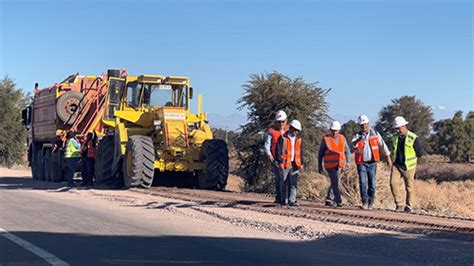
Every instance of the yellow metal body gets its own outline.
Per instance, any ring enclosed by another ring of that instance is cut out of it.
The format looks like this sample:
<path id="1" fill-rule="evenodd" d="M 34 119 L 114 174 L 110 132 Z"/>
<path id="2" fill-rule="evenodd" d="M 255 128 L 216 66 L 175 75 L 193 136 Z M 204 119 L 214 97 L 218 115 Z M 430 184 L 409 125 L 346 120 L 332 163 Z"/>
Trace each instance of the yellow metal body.
<path id="1" fill-rule="evenodd" d="M 154 142 L 155 152 L 154 168 L 163 171 L 188 171 L 203 170 L 205 166 L 200 159 L 200 153 L 202 144 L 205 140 L 213 138 L 211 129 L 207 122 L 207 114 L 202 112 L 202 95 L 198 96 L 198 114 L 190 114 L 190 83 L 187 77 L 148 75 L 142 76 L 128 76 L 122 80 L 125 85 L 122 95 L 114 113 L 114 119 L 103 119 L 103 124 L 106 131 L 114 130 L 115 140 L 120 143 L 120 154 L 125 164 L 130 164 L 131 158 L 124 158 L 127 143 L 130 136 L 139 135 L 150 136 Z M 142 86 L 156 85 L 177 86 L 183 86 L 181 90 L 173 90 L 172 106 L 148 106 L 143 104 L 144 90 L 140 91 L 138 98 L 139 105 L 133 106 L 129 103 L 131 90 L 127 90 L 133 83 Z"/>

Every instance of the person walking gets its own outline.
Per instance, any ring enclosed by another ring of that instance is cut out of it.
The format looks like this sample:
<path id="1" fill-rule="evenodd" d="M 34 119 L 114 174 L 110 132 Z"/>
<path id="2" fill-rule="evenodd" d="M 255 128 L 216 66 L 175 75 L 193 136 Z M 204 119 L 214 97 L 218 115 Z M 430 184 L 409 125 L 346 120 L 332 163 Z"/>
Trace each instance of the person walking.
<path id="1" fill-rule="evenodd" d="M 359 178 L 360 193 L 362 202 L 361 209 L 372 209 L 375 200 L 376 188 L 376 178 L 377 164 L 381 159 L 381 154 L 380 150 L 382 150 L 387 159 L 387 163 L 390 169 L 392 166 L 392 162 L 389 149 L 380 134 L 372 128 L 371 129 L 369 118 L 365 115 L 358 116 L 358 123 L 361 127 L 361 130 L 353 137 L 351 142 L 355 152 L 355 161 Z"/>
<path id="2" fill-rule="evenodd" d="M 81 147 L 76 137 L 77 133 L 72 131 L 67 133 L 67 141 L 65 149 L 65 153 L 64 155 L 68 169 L 67 167 L 67 173 L 66 178 L 68 183 L 68 187 L 74 187 L 74 180 L 73 182 L 74 175 L 77 169 L 78 169 L 80 157 L 81 157 L 80 150 Z"/>
<path id="3" fill-rule="evenodd" d="M 82 165 L 83 169 L 82 170 L 83 186 L 92 186 L 95 172 L 95 156 L 97 137 L 95 132 L 88 132 L 86 139 L 82 145 L 81 154 L 82 152 Z"/>
<path id="4" fill-rule="evenodd" d="M 397 132 L 393 137 L 393 151 L 394 161 L 391 173 L 390 183 L 391 189 L 396 205 L 396 211 L 412 212 L 415 199 L 414 182 L 415 172 L 416 174 L 417 159 L 425 154 L 421 143 L 417 135 L 406 128 L 408 123 L 403 116 L 397 116 L 394 121 L 394 125 L 393 125 Z M 405 208 L 403 205 L 402 200 L 403 196 L 401 186 L 401 179 L 403 179 L 405 184 L 406 193 Z"/>
<path id="5" fill-rule="evenodd" d="M 278 140 L 288 129 L 287 120 L 287 115 L 283 110 L 279 110 L 275 116 L 275 122 L 268 130 L 265 135 L 264 151 L 271 163 L 271 169 L 274 176 L 275 188 L 276 195 L 274 203 L 281 203 L 280 186 L 280 182 L 281 184 L 280 178 L 279 167 L 275 160 L 276 156 L 276 148 Z"/>
<path id="6" fill-rule="evenodd" d="M 299 172 L 303 170 L 302 140 L 298 133 L 303 129 L 299 120 L 292 120 L 289 129 L 286 133 L 279 137 L 276 149 L 275 161 L 279 165 L 280 179 L 280 204 L 284 205 L 297 206 L 297 184 L 299 176 Z"/>
<path id="7" fill-rule="evenodd" d="M 318 155 L 318 159 L 319 173 L 324 174 L 323 165 L 327 172 L 331 183 L 327 193 L 326 202 L 326 206 L 333 206 L 342 207 L 342 201 L 339 188 L 339 182 L 343 171 L 347 168 L 347 164 L 350 163 L 350 149 L 345 137 L 339 133 L 342 125 L 337 121 L 333 121 L 330 126 L 330 133 L 324 136 L 321 142 Z"/>

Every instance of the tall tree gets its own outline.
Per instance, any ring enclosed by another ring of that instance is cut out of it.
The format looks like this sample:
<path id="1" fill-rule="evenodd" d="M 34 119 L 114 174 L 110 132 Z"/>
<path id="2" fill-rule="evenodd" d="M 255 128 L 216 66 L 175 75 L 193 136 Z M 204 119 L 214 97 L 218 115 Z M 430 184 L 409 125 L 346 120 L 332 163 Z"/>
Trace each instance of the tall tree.
<path id="1" fill-rule="evenodd" d="M 274 120 L 275 112 L 283 109 L 287 114 L 289 120 L 298 119 L 302 124 L 302 130 L 301 134 L 304 139 L 303 150 L 304 162 L 308 171 L 316 168 L 316 151 L 323 134 L 323 130 L 328 120 L 328 106 L 326 99 L 329 89 L 319 88 L 316 83 L 307 83 L 301 77 L 292 79 L 278 72 L 272 72 L 265 74 L 254 74 L 250 76 L 250 80 L 243 85 L 244 95 L 238 100 L 239 108 L 248 110 L 248 123 L 242 127 L 242 132 L 236 145 L 240 164 L 240 170 L 245 178 L 247 190 L 269 192 L 273 191 L 273 181 L 271 177 L 269 161 L 263 152 L 263 134 L 270 127 Z"/>
<path id="2" fill-rule="evenodd" d="M 354 120 L 350 120 L 348 121 L 342 125 L 341 129 L 341 133 L 345 136 L 348 141 L 351 141 L 352 137 L 358 132 L 359 132 L 361 128 Z M 351 152 L 353 152 L 353 148 L 352 145 L 349 145 L 351 150 Z"/>
<path id="3" fill-rule="evenodd" d="M 21 123 L 21 110 L 26 107 L 26 97 L 21 90 L 17 88 L 13 80 L 10 77 L 6 76 L 0 81 L 0 104 L 1 108 L 0 117 L 0 164 L 9 167 L 16 163 L 22 163 L 24 158 L 25 150 L 26 131 L 24 127 Z"/>
<path id="4" fill-rule="evenodd" d="M 465 124 L 465 130 L 466 130 L 469 143 L 469 156 L 468 154 L 469 160 L 474 160 L 474 111 L 470 111 L 467 115 L 466 117 Z"/>
<path id="5" fill-rule="evenodd" d="M 455 113 L 452 119 L 446 119 L 435 122 L 433 126 L 433 133 L 430 138 L 430 143 L 433 149 L 434 153 L 446 156 L 450 159 L 451 162 L 467 162 L 474 157 L 474 112 L 471 112 L 467 115 L 465 120 L 463 120 L 463 116 L 461 110 Z"/>
<path id="6" fill-rule="evenodd" d="M 455 114 L 450 124 L 449 129 L 450 133 L 449 144 L 447 148 L 448 156 L 451 162 L 467 162 L 469 159 L 469 144 L 468 133 L 466 132 L 466 128 L 464 124 L 463 118 L 462 111 L 457 111 Z"/>
<path id="7" fill-rule="evenodd" d="M 379 119 L 376 124 L 376 129 L 384 136 L 387 143 L 391 143 L 391 139 L 388 137 L 393 135 L 393 122 L 396 116 L 402 116 L 409 122 L 408 127 L 409 129 L 418 135 L 427 152 L 431 152 L 431 148 L 428 144 L 427 141 L 430 134 L 430 129 L 433 122 L 433 114 L 431 108 L 427 106 L 420 100 L 419 100 L 414 96 L 403 96 L 398 99 L 391 100 L 391 103 L 381 109 L 379 113 Z"/>
<path id="8" fill-rule="evenodd" d="M 451 140 L 450 129 L 452 121 L 451 119 L 445 119 L 437 121 L 433 124 L 433 134 L 430 136 L 429 141 L 433 153 L 445 156 L 448 156 L 448 148 L 450 144 Z"/>

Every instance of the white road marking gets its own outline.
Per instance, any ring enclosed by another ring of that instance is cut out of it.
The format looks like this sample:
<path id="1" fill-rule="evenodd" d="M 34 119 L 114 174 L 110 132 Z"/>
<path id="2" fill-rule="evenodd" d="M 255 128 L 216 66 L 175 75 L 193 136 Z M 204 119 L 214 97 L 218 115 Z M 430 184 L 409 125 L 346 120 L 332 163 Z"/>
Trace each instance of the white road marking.
<path id="1" fill-rule="evenodd" d="M 46 261 L 47 262 L 52 265 L 65 266 L 70 265 L 66 262 L 55 256 L 49 252 L 44 250 L 25 240 L 12 234 L 1 228 L 0 229 L 0 235 L 4 237 L 25 249 L 35 254 Z"/>

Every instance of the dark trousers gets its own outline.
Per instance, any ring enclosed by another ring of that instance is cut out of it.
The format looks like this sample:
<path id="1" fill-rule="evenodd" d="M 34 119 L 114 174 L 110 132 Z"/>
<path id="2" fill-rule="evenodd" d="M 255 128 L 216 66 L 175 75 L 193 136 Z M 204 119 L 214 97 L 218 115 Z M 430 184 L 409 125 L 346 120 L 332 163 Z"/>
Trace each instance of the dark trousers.
<path id="1" fill-rule="evenodd" d="M 280 180 L 281 176 L 280 171 L 276 163 L 272 163 L 272 167 L 271 165 L 273 175 L 274 175 L 275 188 L 275 192 L 276 196 L 275 198 L 277 202 L 281 202 L 281 191 L 280 186 L 281 182 Z"/>
<path id="2" fill-rule="evenodd" d="M 375 200 L 376 186 L 376 178 L 377 162 L 371 163 L 364 163 L 357 166 L 358 173 L 359 177 L 360 192 L 363 205 L 364 204 L 373 204 Z"/>
<path id="3" fill-rule="evenodd" d="M 75 172 L 78 170 L 79 166 L 79 159 L 81 158 L 66 158 L 67 166 L 67 173 L 66 178 L 69 187 L 73 187 L 74 186 L 74 182 L 73 180 Z"/>
<path id="4" fill-rule="evenodd" d="M 82 171 L 83 185 L 93 185 L 93 180 L 95 173 L 95 159 L 93 158 L 87 157 L 83 157 L 82 160 Z"/>
<path id="5" fill-rule="evenodd" d="M 326 201 L 338 204 L 341 204 L 342 202 L 341 196 L 339 188 L 339 184 L 342 173 L 342 169 L 338 167 L 335 168 L 327 169 L 326 170 L 330 179 L 330 186 L 327 194 Z"/>

